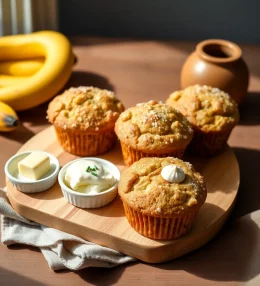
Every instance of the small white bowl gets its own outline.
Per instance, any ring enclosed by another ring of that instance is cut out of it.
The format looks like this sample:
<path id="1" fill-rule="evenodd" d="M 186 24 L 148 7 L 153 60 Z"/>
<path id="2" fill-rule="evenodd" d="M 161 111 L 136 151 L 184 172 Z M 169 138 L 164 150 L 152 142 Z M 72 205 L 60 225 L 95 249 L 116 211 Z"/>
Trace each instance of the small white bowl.
<path id="1" fill-rule="evenodd" d="M 82 158 L 74 160 L 70 162 L 63 166 L 59 173 L 58 178 L 59 183 L 63 194 L 66 200 L 73 205 L 82 208 L 98 208 L 104 206 L 108 204 L 113 200 L 114 200 L 117 194 L 117 188 L 120 177 L 120 172 L 118 168 L 112 163 L 106 160 L 98 158 L 92 157 L 85 157 L 87 158 Z M 80 160 L 89 160 L 94 161 L 98 164 L 102 165 L 105 169 L 110 171 L 115 178 L 116 182 L 112 187 L 107 190 L 96 194 L 86 194 L 74 191 L 70 188 L 64 183 L 64 179 L 67 168 L 73 163 Z"/>
<path id="2" fill-rule="evenodd" d="M 44 191 L 48 189 L 55 184 L 59 172 L 60 166 L 59 162 L 57 158 L 51 154 L 47 152 L 37 150 L 37 152 L 42 152 L 49 156 L 50 160 L 51 169 L 41 179 L 37 180 L 32 180 L 24 178 L 19 175 L 18 166 L 18 162 L 33 152 L 34 151 L 28 151 L 16 154 L 9 159 L 6 163 L 4 168 L 6 176 L 14 187 L 18 190 L 24 193 L 36 193 Z"/>

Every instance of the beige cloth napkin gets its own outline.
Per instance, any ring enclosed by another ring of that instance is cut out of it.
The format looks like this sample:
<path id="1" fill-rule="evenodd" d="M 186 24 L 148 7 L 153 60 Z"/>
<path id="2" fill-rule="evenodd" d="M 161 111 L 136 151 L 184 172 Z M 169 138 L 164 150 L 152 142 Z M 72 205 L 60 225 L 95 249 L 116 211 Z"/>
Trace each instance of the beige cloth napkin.
<path id="1" fill-rule="evenodd" d="M 25 219 L 14 211 L 9 202 L 6 192 L 2 189 L 0 189 L 0 214 L 2 214 L 1 219 L 1 240 L 4 245 L 19 244 L 24 244 L 39 247 L 49 266 L 53 270 L 58 270 L 65 269 L 78 270 L 87 267 L 112 267 L 136 260 L 135 258 L 123 254 L 119 252 L 90 242 L 69 234 Z"/>

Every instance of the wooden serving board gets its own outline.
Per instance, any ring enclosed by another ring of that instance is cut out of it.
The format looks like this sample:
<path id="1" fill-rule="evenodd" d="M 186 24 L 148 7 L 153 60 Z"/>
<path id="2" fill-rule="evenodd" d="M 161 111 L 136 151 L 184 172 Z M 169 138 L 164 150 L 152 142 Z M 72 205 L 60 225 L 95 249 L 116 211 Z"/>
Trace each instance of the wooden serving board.
<path id="1" fill-rule="evenodd" d="M 238 189 L 239 183 L 239 167 L 233 151 L 228 146 L 221 154 L 216 157 L 210 159 L 200 158 L 185 158 L 185 160 L 190 161 L 204 176 L 208 191 L 207 199 L 200 211 L 191 231 L 183 237 L 178 239 L 169 241 L 153 240 L 145 237 L 139 234 L 132 229 L 125 218 L 122 204 L 119 196 L 107 206 L 97 209 L 82 209 L 75 207 L 67 202 L 64 198 L 60 188 L 58 182 L 50 189 L 44 192 L 35 194 L 28 194 L 22 193 L 17 190 L 7 181 L 8 196 L 13 207 L 19 214 L 29 219 L 48 226 L 70 233 L 96 243 L 119 251 L 147 262 L 154 263 L 163 262 L 183 255 L 200 247 L 210 240 L 221 228 L 228 217 L 234 204 Z M 53 127 L 49 127 L 29 140 L 18 152 L 29 150 L 44 150 L 53 154 L 59 159 L 61 166 L 77 157 L 64 151 L 57 142 L 55 133 Z M 113 150 L 99 157 L 109 160 L 117 165 L 121 171 L 126 168 L 124 165 L 119 144 L 117 144 Z"/>

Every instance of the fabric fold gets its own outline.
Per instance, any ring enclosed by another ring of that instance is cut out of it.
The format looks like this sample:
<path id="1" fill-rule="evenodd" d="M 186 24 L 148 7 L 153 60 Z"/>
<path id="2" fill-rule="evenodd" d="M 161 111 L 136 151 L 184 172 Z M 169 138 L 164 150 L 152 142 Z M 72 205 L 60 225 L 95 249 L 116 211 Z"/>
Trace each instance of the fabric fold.
<path id="1" fill-rule="evenodd" d="M 17 214 L 11 206 L 8 199 L 7 194 L 3 189 L 0 189 L 0 204 L 1 224 L 1 240 L 4 245 L 23 244 L 38 247 L 44 256 L 49 266 L 53 270 L 57 270 L 66 269 L 77 270 L 88 267 L 104 267 L 108 268 L 134 261 L 136 261 L 136 259 L 114 250 L 90 242 L 75 236 L 28 220 Z"/>

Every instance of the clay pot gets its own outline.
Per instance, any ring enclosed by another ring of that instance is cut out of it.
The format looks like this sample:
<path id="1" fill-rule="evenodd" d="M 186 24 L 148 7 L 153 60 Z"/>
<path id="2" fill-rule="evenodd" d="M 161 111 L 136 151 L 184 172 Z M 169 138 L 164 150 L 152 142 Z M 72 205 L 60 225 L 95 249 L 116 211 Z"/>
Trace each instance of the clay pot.
<path id="1" fill-rule="evenodd" d="M 188 57 L 183 66 L 181 73 L 181 87 L 184 88 L 193 84 L 207 85 L 218 88 L 230 94 L 233 99 L 239 104 L 240 104 L 246 95 L 249 82 L 249 72 L 246 64 L 242 58 L 242 52 L 239 46 L 231 42 L 225 40 L 211 39 L 200 42 L 196 47 L 196 50 Z"/>

